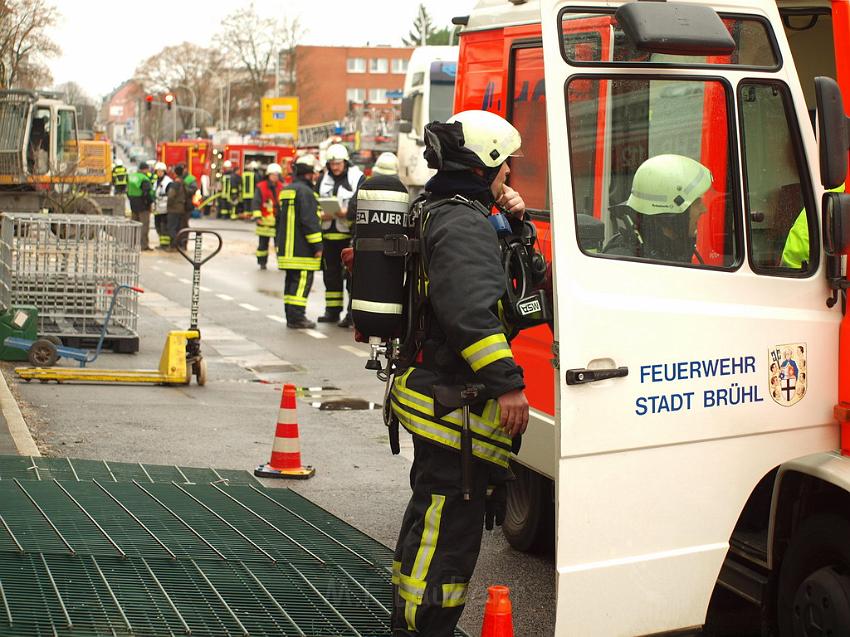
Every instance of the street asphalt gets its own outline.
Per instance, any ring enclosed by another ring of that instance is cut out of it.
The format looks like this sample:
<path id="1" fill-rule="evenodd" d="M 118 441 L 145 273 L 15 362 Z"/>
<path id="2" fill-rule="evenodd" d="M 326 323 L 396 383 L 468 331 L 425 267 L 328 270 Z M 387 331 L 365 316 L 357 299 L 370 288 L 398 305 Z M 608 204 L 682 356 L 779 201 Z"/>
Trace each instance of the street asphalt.
<path id="1" fill-rule="evenodd" d="M 273 265 L 266 271 L 259 271 L 254 256 L 256 240 L 249 222 L 193 220 L 191 225 L 221 231 L 225 250 L 202 268 L 200 326 L 209 379 L 206 386 L 127 386 L 25 383 L 16 377 L 11 364 L 3 363 L 4 374 L 43 455 L 252 470 L 269 459 L 283 381 L 306 387 L 332 388 L 298 399 L 302 460 L 316 468 L 316 477 L 305 481 L 271 482 L 272 486 L 290 487 L 388 546 L 394 546 L 399 523 L 409 496 L 408 475 L 412 459 L 410 440 L 404 433 L 402 455 L 392 456 L 379 410 L 331 411 L 321 404 L 345 398 L 381 403 L 384 386 L 364 367 L 368 348 L 353 341 L 353 331 L 325 324 L 310 332 L 289 330 L 283 324 L 282 275 Z M 500 583 L 511 587 L 516 635 L 542 636 L 554 633 L 555 597 L 553 557 L 532 556 L 513 551 L 499 531 L 486 533 L 461 626 L 472 635 L 479 634 L 487 586 Z M 142 253 L 139 329 L 141 348 L 136 355 L 104 353 L 93 365 L 99 368 L 156 368 L 167 331 L 188 326 L 192 268 L 179 254 Z M 315 319 L 322 311 L 324 290 L 319 273 L 309 298 L 308 316 Z M 0 453 L 15 449 L 0 426 Z"/>

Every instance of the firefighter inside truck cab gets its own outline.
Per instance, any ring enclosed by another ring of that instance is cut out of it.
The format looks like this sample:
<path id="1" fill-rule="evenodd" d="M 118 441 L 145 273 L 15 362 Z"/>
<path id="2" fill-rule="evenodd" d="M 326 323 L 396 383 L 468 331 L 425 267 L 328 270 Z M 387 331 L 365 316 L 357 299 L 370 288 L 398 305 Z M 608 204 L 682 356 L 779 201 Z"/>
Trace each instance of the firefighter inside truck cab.
<path id="1" fill-rule="evenodd" d="M 635 172 L 629 198 L 612 209 L 612 218 L 616 219 L 619 231 L 602 250 L 606 254 L 637 257 L 665 262 L 681 263 L 704 262 L 696 248 L 696 235 L 699 218 L 707 211 L 702 197 L 710 190 L 713 180 L 711 172 L 696 160 L 676 154 L 663 154 L 646 159 Z"/>

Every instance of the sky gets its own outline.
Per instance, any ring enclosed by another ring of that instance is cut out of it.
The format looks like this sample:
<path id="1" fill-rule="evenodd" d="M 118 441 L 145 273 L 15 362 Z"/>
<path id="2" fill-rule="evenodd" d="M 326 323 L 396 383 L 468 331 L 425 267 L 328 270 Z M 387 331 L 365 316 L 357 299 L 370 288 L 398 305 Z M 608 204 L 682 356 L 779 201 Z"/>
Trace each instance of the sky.
<path id="1" fill-rule="evenodd" d="M 52 36 L 62 50 L 62 55 L 48 62 L 56 84 L 74 80 L 94 98 L 100 98 L 132 76 L 139 63 L 166 47 L 188 41 L 205 46 L 216 46 L 215 35 L 220 31 L 222 20 L 233 11 L 249 4 L 244 0 L 146 0 L 142 2 L 117 2 L 113 0 L 52 0 L 61 14 L 60 23 L 52 31 Z M 307 31 L 302 43 L 314 45 L 401 45 L 401 38 L 409 33 L 418 10 L 419 0 L 255 0 L 256 12 L 262 16 L 297 14 Z M 449 26 L 453 16 L 469 14 L 476 0 L 426 0 L 426 6 L 435 27 Z"/>

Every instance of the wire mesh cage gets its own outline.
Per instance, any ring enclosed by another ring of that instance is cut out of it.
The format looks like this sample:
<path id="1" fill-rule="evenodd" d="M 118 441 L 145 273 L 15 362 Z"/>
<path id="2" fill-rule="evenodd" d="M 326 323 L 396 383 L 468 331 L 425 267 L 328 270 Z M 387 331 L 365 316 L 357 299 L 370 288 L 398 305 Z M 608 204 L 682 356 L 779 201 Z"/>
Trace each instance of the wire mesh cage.
<path id="1" fill-rule="evenodd" d="M 141 223 L 106 216 L 17 213 L 4 213 L 0 221 L 0 304 L 35 305 L 39 313 L 39 335 L 56 335 L 68 344 L 85 344 L 85 340 L 99 337 L 112 297 L 112 289 L 118 284 L 138 286 Z M 130 339 L 137 344 L 138 301 L 135 293 L 124 293 L 117 300 L 107 331 L 109 339 Z"/>

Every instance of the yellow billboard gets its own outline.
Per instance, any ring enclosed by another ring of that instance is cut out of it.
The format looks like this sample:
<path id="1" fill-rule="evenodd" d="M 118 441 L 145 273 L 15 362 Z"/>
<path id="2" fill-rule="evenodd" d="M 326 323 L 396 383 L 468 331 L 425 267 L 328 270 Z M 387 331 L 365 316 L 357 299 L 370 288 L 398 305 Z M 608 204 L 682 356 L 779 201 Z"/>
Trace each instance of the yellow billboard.
<path id="1" fill-rule="evenodd" d="M 278 97 L 274 98 L 261 98 L 261 133 L 272 135 L 290 135 L 297 140 L 298 134 L 298 121 L 299 101 L 297 97 Z"/>

